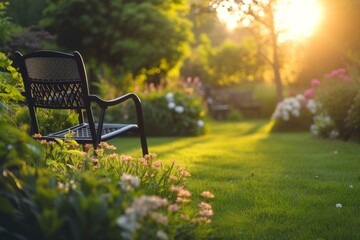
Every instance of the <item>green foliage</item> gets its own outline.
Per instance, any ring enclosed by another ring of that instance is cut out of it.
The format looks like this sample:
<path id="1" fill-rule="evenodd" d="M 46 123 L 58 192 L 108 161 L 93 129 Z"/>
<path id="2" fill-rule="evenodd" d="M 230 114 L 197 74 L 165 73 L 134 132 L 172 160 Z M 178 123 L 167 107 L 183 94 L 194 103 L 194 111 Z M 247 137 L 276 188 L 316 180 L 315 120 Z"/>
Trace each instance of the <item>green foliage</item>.
<path id="1" fill-rule="evenodd" d="M 210 218 L 213 213 L 210 204 L 201 203 L 198 208 L 190 201 L 191 193 L 185 189 L 186 179 L 190 174 L 184 169 L 172 163 L 169 167 L 165 165 L 153 154 L 137 159 L 127 156 L 111 153 L 116 147 L 101 142 L 100 148 L 96 150 L 97 156 L 93 156 L 93 150 L 86 146 L 87 152 L 81 151 L 81 147 L 71 140 L 63 141 L 58 140 L 58 144 L 42 141 L 46 151 L 46 156 L 43 162 L 35 162 L 33 158 L 25 158 L 25 162 L 18 162 L 15 169 L 4 167 L 0 176 L 0 199 L 2 207 L 0 208 L 1 238 L 44 239 L 151 239 L 163 237 L 167 239 L 204 239 L 208 235 Z"/>
<path id="2" fill-rule="evenodd" d="M 7 122 L 12 123 L 12 125 L 16 125 L 15 117 L 16 113 L 22 108 L 19 106 L 19 102 L 23 102 L 24 98 L 19 90 L 23 89 L 23 85 L 21 80 L 21 76 L 12 65 L 12 63 L 4 53 L 0 52 L 0 120 Z"/>
<path id="3" fill-rule="evenodd" d="M 348 115 L 349 111 L 352 107 L 355 98 L 359 91 L 358 88 L 358 84 L 347 75 L 346 69 L 338 69 L 327 75 L 322 79 L 320 86 L 316 87 L 314 97 L 319 103 L 319 110 L 317 111 L 317 115 L 327 116 L 331 119 L 327 122 L 331 125 L 335 126 L 330 132 L 342 139 L 346 139 L 350 138 L 353 133 L 353 129 L 348 127 L 350 126 L 346 124 L 346 119 L 348 119 Z M 322 126 L 317 126 L 321 129 L 317 129 L 321 131 Z M 325 124 L 324 127 L 329 128 Z"/>
<path id="4" fill-rule="evenodd" d="M 11 36 L 13 32 L 16 27 L 10 20 L 6 13 L 6 9 L 9 4 L 8 2 L 0 2 L 0 50 L 2 51 L 7 50 L 7 46 L 10 40 L 11 40 Z"/>
<path id="5" fill-rule="evenodd" d="M 203 34 L 198 38 L 200 38 L 198 46 L 194 47 L 189 57 L 184 60 L 184 64 L 181 68 L 181 75 L 185 77 L 198 77 L 203 80 L 206 81 L 210 76 L 211 68 L 210 70 L 209 62 L 211 58 L 212 54 L 212 50 L 211 43 L 207 35 Z"/>
<path id="6" fill-rule="evenodd" d="M 202 93 L 202 84 L 198 77 L 193 79 L 189 78 L 185 81 L 179 81 L 176 85 L 167 87 L 159 86 L 157 87 L 153 84 L 146 86 L 137 93 L 141 100 L 142 104 L 142 110 L 144 118 L 145 129 L 147 136 L 195 136 L 204 134 L 206 132 L 205 119 L 206 112 L 204 103 L 201 97 Z M 106 121 L 115 123 L 121 121 L 129 123 L 133 123 L 137 121 L 135 112 L 131 102 L 127 102 L 117 107 L 111 107 L 107 110 L 106 117 Z M 100 84 L 100 89 L 107 99 L 114 98 L 116 89 L 104 84 Z M 135 92 L 140 90 L 135 86 Z"/>
<path id="7" fill-rule="evenodd" d="M 165 92 L 151 94 L 143 99 L 143 109 L 145 120 L 145 128 L 147 133 L 151 136 L 194 136 L 204 134 L 204 123 L 205 111 L 200 99 L 196 96 L 192 95 L 188 95 L 179 91 L 173 93 L 173 92 Z"/>
<path id="8" fill-rule="evenodd" d="M 238 44 L 236 44 L 230 41 L 225 41 L 223 44 L 216 48 L 212 48 L 209 39 L 202 35 L 200 43 L 194 50 L 191 56 L 186 60 L 182 69 L 182 74 L 185 76 L 200 77 L 205 84 L 212 85 L 222 85 L 229 86 L 229 85 L 251 80 L 257 79 L 262 72 L 263 64 L 258 57 L 256 42 L 251 39 L 247 39 Z"/>
<path id="9" fill-rule="evenodd" d="M 145 129 L 147 136 L 195 136 L 204 134 L 206 130 L 205 121 L 205 108 L 200 97 L 194 93 L 186 92 L 179 87 L 176 91 L 171 90 L 151 87 L 143 93 L 139 95 L 142 101 L 142 107 L 144 118 Z M 107 120 L 111 122 L 119 121 L 119 118 L 123 118 L 125 121 L 134 122 L 136 117 L 135 113 L 130 106 L 124 106 L 124 107 L 113 110 L 109 109 L 108 115 L 110 115 Z"/>
<path id="10" fill-rule="evenodd" d="M 4 53 L 0 52 L 0 101 L 4 104 L 11 104 L 11 101 L 16 101 L 23 100 L 23 97 L 19 91 L 19 89 L 23 87 L 21 80 L 21 76 L 12 65 L 12 61 L 8 59 L 6 55 Z"/>
<path id="11" fill-rule="evenodd" d="M 250 39 L 248 39 L 243 41 L 239 46 L 231 42 L 227 42 L 223 43 L 220 47 L 215 50 L 211 58 L 209 63 L 211 71 L 211 77 L 209 80 L 210 83 L 216 85 L 229 85 L 234 83 L 238 83 L 242 81 L 253 80 L 257 77 L 261 64 L 257 58 L 256 42 Z"/>
<path id="12" fill-rule="evenodd" d="M 19 129 L 9 124 L 9 122 L 13 122 L 14 113 L 18 107 L 18 102 L 24 100 L 18 88 L 22 88 L 21 77 L 19 73 L 11 66 L 12 62 L 6 57 L 6 55 L 0 52 L 0 133 L 0 170 L 3 170 L 8 167 L 11 167 L 17 164 L 19 159 L 30 156 L 37 160 L 42 155 L 41 149 L 37 143 L 33 141 L 26 133 L 23 127 Z"/>
<path id="13" fill-rule="evenodd" d="M 182 0 L 165 1 L 161 0 L 134 1 L 130 0 L 124 1 L 113 0 L 109 1 L 85 0 L 73 1 L 68 0 L 60 1 L 50 0 L 48 6 L 45 10 L 45 19 L 41 22 L 50 32 L 56 34 L 58 44 L 65 48 L 78 50 L 84 55 L 85 59 L 91 59 L 99 63 L 104 63 L 114 67 L 125 76 L 129 73 L 135 75 L 147 75 L 160 77 L 165 76 L 167 72 L 175 67 L 188 52 L 188 43 L 192 36 L 190 30 L 191 24 L 187 19 L 180 17 L 186 15 L 186 1 Z"/>
<path id="14" fill-rule="evenodd" d="M 46 6 L 46 0 L 11 0 L 10 4 L 7 11 L 13 22 L 22 26 L 25 27 L 33 26 L 38 24 L 42 17 L 42 12 Z"/>
<path id="15" fill-rule="evenodd" d="M 360 140 L 360 93 L 358 93 L 355 97 L 353 103 L 348 112 L 348 114 L 345 120 L 346 126 L 347 128 L 351 129 L 351 138 L 355 139 L 356 140 Z"/>
<path id="16" fill-rule="evenodd" d="M 39 132 L 43 135 L 45 135 L 64 129 L 68 128 L 75 125 L 79 123 L 78 118 L 78 114 L 71 110 L 44 109 L 37 109 L 36 111 L 39 128 Z M 14 119 L 16 125 L 24 125 L 22 124 L 30 125 L 31 122 L 29 112 L 27 107 L 23 107 L 16 112 Z"/>

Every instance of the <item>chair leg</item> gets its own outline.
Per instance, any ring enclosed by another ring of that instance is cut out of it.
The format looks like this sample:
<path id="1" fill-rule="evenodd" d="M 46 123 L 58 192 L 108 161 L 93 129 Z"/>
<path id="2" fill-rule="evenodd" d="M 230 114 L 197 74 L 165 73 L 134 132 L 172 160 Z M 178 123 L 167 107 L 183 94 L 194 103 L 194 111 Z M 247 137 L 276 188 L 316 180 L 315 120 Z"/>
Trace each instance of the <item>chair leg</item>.
<path id="1" fill-rule="evenodd" d="M 148 149 L 148 147 L 145 133 L 144 129 L 145 128 L 139 127 L 139 131 L 141 144 L 142 148 L 143 156 L 144 156 L 148 154 L 149 154 Z"/>

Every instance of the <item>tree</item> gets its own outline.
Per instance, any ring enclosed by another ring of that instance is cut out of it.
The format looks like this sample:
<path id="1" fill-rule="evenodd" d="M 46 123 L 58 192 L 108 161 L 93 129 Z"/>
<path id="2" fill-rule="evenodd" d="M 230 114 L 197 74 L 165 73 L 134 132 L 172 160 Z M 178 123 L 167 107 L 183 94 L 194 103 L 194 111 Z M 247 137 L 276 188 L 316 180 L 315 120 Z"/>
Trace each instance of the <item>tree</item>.
<path id="1" fill-rule="evenodd" d="M 7 10 L 8 14 L 11 18 L 13 22 L 20 25 L 24 27 L 28 27 L 33 26 L 38 24 L 42 17 L 42 12 L 46 6 L 46 0 L 11 0 L 10 4 Z"/>
<path id="2" fill-rule="evenodd" d="M 6 13 L 6 9 L 8 5 L 8 3 L 6 3 L 0 2 L 0 50 L 4 52 L 10 51 L 9 50 L 9 42 L 11 41 L 11 37 L 14 31 L 17 27 L 16 25 L 12 23 Z"/>
<path id="3" fill-rule="evenodd" d="M 247 28 L 250 30 L 260 39 L 266 34 L 268 38 L 264 41 L 270 45 L 271 53 L 261 51 L 264 58 L 271 66 L 273 70 L 276 85 L 278 102 L 283 99 L 283 85 L 280 71 L 281 65 L 279 57 L 279 36 L 280 32 L 275 28 L 274 10 L 277 0 L 237 0 L 233 1 L 225 0 L 209 0 L 213 8 L 218 9 L 220 8 L 225 9 L 231 14 L 238 18 L 239 22 L 246 26 L 254 25 L 253 29 Z"/>
<path id="4" fill-rule="evenodd" d="M 97 63 L 105 63 L 124 75 L 130 73 L 136 75 L 156 76 L 157 80 L 164 78 L 169 71 L 177 66 L 189 51 L 189 42 L 192 38 L 191 23 L 184 17 L 187 13 L 187 7 L 186 0 L 125 0 L 121 1 L 115 0 L 100 1 L 96 0 L 49 0 L 49 4 L 44 13 L 46 18 L 42 21 L 42 25 L 49 31 L 57 36 L 57 43 L 65 49 L 78 50 L 87 58 L 91 59 Z"/>

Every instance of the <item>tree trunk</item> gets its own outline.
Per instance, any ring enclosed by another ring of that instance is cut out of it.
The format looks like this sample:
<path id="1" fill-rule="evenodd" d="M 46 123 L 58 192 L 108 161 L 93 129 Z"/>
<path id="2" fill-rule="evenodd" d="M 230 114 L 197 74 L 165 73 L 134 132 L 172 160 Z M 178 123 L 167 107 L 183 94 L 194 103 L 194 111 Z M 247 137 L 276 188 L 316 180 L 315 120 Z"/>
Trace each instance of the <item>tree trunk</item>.
<path id="1" fill-rule="evenodd" d="M 278 51 L 278 36 L 276 32 L 274 18 L 273 13 L 273 9 L 271 8 L 270 10 L 271 24 L 270 24 L 272 48 L 273 52 L 273 59 L 272 66 L 274 74 L 276 87 L 277 94 L 277 98 L 278 102 L 282 101 L 283 99 L 283 88 L 280 70 L 280 65 Z"/>
<path id="2" fill-rule="evenodd" d="M 272 65 L 274 73 L 276 88 L 277 94 L 277 98 L 278 102 L 282 101 L 283 99 L 283 88 L 280 70 L 280 66 L 278 52 L 277 37 L 275 33 L 271 34 L 274 35 L 272 40 L 273 42 L 273 63 Z"/>

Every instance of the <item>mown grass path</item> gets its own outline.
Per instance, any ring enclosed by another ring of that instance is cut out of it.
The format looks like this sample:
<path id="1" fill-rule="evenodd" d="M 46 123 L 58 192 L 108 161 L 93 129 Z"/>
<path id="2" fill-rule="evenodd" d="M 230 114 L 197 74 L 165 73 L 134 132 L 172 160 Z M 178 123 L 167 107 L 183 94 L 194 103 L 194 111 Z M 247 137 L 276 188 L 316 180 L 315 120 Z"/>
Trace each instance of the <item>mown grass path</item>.
<path id="1" fill-rule="evenodd" d="M 206 136 L 187 138 L 149 138 L 150 151 L 159 155 L 159 159 L 168 162 L 175 159 L 180 165 L 187 166 L 192 175 L 189 187 L 195 196 L 204 190 L 209 190 L 216 195 L 213 205 L 215 213 L 213 220 L 214 231 L 212 239 L 351 239 L 360 239 L 360 144 L 356 143 L 317 139 L 308 133 L 269 133 L 269 124 L 265 121 L 251 121 L 235 123 L 215 123 L 211 126 L 211 130 Z M 140 154 L 137 139 L 123 139 L 112 141 L 120 150 L 131 149 L 123 153 L 135 156 Z M 341 204 L 341 208 L 335 204 Z"/>

